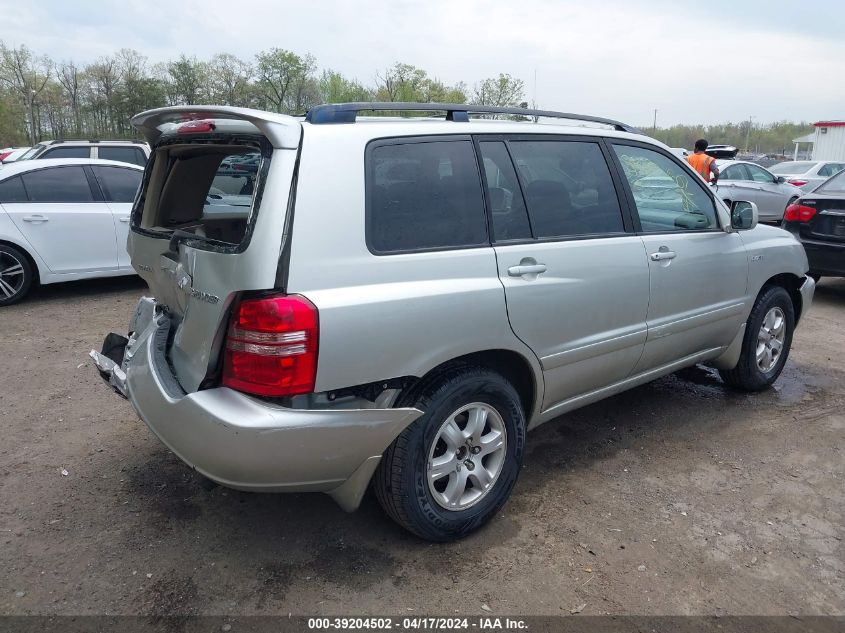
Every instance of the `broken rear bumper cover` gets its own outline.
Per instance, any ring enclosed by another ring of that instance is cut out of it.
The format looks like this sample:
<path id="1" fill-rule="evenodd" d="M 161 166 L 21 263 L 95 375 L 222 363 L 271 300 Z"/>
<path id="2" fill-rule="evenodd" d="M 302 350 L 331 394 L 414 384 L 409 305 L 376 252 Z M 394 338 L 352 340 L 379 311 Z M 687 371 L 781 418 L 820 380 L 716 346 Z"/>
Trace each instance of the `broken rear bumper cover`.
<path id="1" fill-rule="evenodd" d="M 185 394 L 174 377 L 165 358 L 165 347 L 170 326 L 169 317 L 155 309 L 153 300 L 143 298 L 133 322 L 134 333 L 127 342 L 122 362 L 116 363 L 116 353 L 106 349 L 106 343 L 116 339 L 107 337 L 103 352 L 92 351 L 90 355 L 102 376 L 113 388 L 131 401 L 139 415 L 164 444 L 186 463 L 207 477 L 227 487 L 251 491 L 283 492 L 317 491 L 329 493 L 344 510 L 351 511 L 357 508 L 383 452 L 398 435 L 423 412 L 413 408 L 376 409 L 290 409 L 222 387 Z"/>

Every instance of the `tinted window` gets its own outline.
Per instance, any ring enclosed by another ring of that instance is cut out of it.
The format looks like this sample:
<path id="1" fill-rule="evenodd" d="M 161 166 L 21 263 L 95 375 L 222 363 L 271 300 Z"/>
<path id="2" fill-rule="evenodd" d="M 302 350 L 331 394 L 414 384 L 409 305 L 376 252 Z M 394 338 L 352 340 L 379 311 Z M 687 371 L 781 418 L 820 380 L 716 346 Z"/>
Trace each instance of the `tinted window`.
<path id="1" fill-rule="evenodd" d="M 0 182 L 0 203 L 4 203 L 27 202 L 27 196 L 20 177 L 13 177 Z"/>
<path id="2" fill-rule="evenodd" d="M 142 172 L 138 170 L 113 167 L 94 166 L 93 170 L 101 186 L 106 201 L 115 202 L 133 202 L 137 190 L 141 182 Z"/>
<path id="3" fill-rule="evenodd" d="M 90 146 L 69 146 L 67 147 L 58 147 L 49 149 L 39 155 L 39 158 L 45 159 L 48 158 L 54 159 L 59 158 L 90 158 Z"/>
<path id="4" fill-rule="evenodd" d="M 521 177 L 532 225 L 536 237 L 548 237 L 623 232 L 624 228 L 620 207 L 608 167 L 598 144 L 590 142 L 548 141 L 513 141 L 509 145 Z"/>
<path id="5" fill-rule="evenodd" d="M 93 201 L 90 187 L 82 167 L 75 166 L 42 169 L 26 173 L 21 176 L 31 202 L 89 202 Z"/>
<path id="6" fill-rule="evenodd" d="M 817 173 L 821 176 L 828 177 L 833 175 L 839 172 L 843 169 L 843 165 L 834 163 L 830 163 L 821 167 Z"/>
<path id="7" fill-rule="evenodd" d="M 494 238 L 498 241 L 531 238 L 531 231 L 523 198 L 514 168 L 504 143 L 500 142 L 481 142 L 480 147 L 485 177 L 489 192 Z"/>
<path id="8" fill-rule="evenodd" d="M 487 242 L 486 224 L 480 178 L 472 144 L 468 141 L 426 142 L 384 145 L 371 149 L 368 162 L 369 204 L 367 223 L 367 237 L 370 247 L 377 252 L 384 252 L 480 245 Z"/>
<path id="9" fill-rule="evenodd" d="M 143 152 L 139 149 L 135 147 L 122 147 L 98 146 L 98 158 L 130 163 L 142 166 L 146 165 L 146 158 Z"/>
<path id="10" fill-rule="evenodd" d="M 718 225 L 714 203 L 704 190 L 700 178 L 692 175 L 666 156 L 655 151 L 638 147 L 613 144 L 614 149 L 620 161 L 626 178 L 630 184 L 643 232 L 652 232 L 717 229 Z"/>
<path id="11" fill-rule="evenodd" d="M 767 171 L 755 165 L 744 165 L 749 172 L 752 180 L 756 182 L 767 183 L 773 183 L 774 179 Z"/>

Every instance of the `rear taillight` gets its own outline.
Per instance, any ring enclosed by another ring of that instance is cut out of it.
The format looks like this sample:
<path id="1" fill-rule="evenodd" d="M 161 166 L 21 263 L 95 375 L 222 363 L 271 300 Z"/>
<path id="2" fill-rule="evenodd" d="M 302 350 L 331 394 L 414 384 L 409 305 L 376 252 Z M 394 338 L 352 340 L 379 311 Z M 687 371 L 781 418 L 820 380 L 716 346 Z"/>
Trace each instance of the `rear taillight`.
<path id="1" fill-rule="evenodd" d="M 808 181 L 807 180 L 799 179 L 788 179 L 787 182 L 797 187 L 800 187 L 806 185 Z"/>
<path id="2" fill-rule="evenodd" d="M 808 222 L 817 212 L 816 208 L 799 204 L 791 204 L 786 208 L 783 219 L 786 221 Z"/>
<path id="3" fill-rule="evenodd" d="M 7 152 L 0 152 L 0 161 L 4 160 L 13 152 L 9 151 Z"/>
<path id="4" fill-rule="evenodd" d="M 242 300 L 236 307 L 231 318 L 226 340 L 223 370 L 223 385 L 244 392 L 267 396 L 289 396 L 314 392 L 318 347 L 318 311 L 310 301 L 301 296 L 291 295 Z"/>

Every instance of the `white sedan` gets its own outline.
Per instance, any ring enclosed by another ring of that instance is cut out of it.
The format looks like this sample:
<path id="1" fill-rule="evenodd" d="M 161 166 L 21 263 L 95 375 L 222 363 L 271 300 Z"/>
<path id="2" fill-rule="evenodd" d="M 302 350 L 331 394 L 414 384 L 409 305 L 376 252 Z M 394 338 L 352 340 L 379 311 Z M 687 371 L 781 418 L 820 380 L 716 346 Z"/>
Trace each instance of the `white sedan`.
<path id="1" fill-rule="evenodd" d="M 49 159 L 17 162 L 6 165 L 0 171 L 0 307 L 21 300 L 34 283 L 46 284 L 88 278 L 134 274 L 126 248 L 131 207 L 142 178 L 143 168 L 122 162 L 87 159 Z"/>
<path id="2" fill-rule="evenodd" d="M 787 161 L 775 165 L 769 168 L 773 174 L 784 177 L 787 182 L 800 188 L 804 191 L 810 191 L 830 177 L 845 169 L 845 162 L 839 161 Z"/>
<path id="3" fill-rule="evenodd" d="M 720 160 L 716 163 L 720 171 L 718 182 L 713 188 L 714 193 L 728 204 L 735 200 L 753 201 L 759 209 L 759 222 L 779 223 L 783 218 L 786 207 L 796 201 L 803 193 L 801 189 L 784 181 L 784 177 L 775 175 L 759 165 L 745 161 L 724 161 Z"/>

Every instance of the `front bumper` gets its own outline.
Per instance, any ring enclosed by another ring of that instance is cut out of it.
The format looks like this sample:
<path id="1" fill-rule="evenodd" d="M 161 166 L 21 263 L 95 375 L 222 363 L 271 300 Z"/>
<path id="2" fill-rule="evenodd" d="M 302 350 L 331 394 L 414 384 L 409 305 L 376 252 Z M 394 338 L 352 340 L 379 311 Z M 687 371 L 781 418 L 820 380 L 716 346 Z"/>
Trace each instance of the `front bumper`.
<path id="1" fill-rule="evenodd" d="M 235 489 L 272 492 L 315 491 L 327 492 L 347 511 L 356 509 L 383 452 L 404 429 L 423 413 L 416 408 L 372 409 L 290 409 L 223 387 L 184 394 L 170 369 L 164 354 L 171 321 L 150 299 L 142 299 L 130 330 L 134 332 L 127 343 L 122 363 L 92 350 L 91 356 L 104 379 L 131 401 L 139 415 L 164 444 L 186 463 L 210 479 Z"/>
<path id="2" fill-rule="evenodd" d="M 813 300 L 816 283 L 814 279 L 809 276 L 805 276 L 804 281 L 799 288 L 799 292 L 801 296 L 801 318 L 805 315 L 811 306 Z"/>

